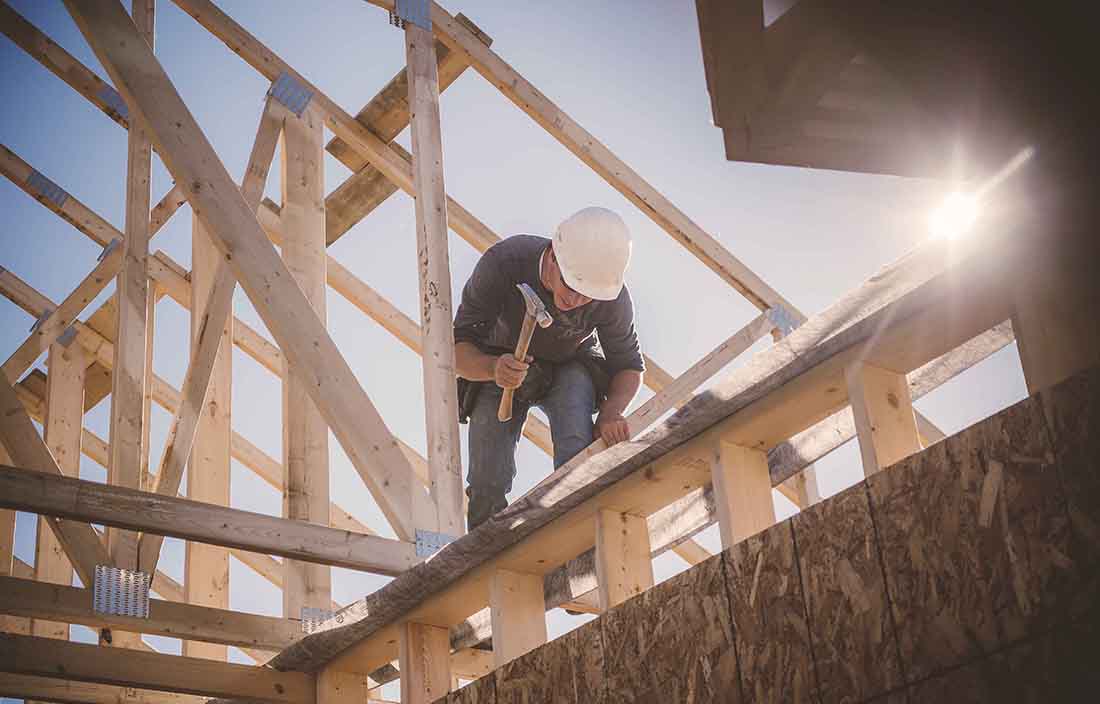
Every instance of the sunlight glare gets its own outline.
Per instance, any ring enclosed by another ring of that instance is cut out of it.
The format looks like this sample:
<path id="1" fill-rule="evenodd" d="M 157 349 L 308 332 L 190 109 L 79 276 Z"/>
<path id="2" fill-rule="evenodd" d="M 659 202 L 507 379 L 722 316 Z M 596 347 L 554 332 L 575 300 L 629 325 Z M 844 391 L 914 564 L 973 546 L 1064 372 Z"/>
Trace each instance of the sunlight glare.
<path id="1" fill-rule="evenodd" d="M 954 239 L 966 233 L 973 225 L 979 214 L 979 205 L 977 197 L 973 195 L 956 192 L 948 196 L 942 204 L 932 212 L 929 222 L 929 228 L 932 235 L 939 238 Z"/>

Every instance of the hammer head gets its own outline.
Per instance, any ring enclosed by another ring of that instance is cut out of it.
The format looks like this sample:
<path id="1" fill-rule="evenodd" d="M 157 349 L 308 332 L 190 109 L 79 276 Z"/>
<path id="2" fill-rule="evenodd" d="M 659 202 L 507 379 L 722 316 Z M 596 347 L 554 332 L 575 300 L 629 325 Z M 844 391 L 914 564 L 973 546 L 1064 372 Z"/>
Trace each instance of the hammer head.
<path id="1" fill-rule="evenodd" d="M 516 285 L 523 297 L 526 308 L 526 313 L 534 318 L 539 327 L 546 328 L 553 322 L 552 317 L 549 315 L 543 302 L 537 294 L 528 284 L 521 283 Z"/>

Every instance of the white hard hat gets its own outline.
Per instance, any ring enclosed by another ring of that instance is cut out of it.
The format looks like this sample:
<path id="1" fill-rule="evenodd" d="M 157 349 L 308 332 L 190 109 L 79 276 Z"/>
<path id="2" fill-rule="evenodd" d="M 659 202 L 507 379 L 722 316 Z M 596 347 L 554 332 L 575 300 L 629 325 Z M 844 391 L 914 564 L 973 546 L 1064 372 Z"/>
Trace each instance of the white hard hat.
<path id="1" fill-rule="evenodd" d="M 553 249 L 564 281 L 573 290 L 595 300 L 614 300 L 620 294 L 631 255 L 632 243 L 630 234 L 625 223 L 619 215 L 607 209 L 599 207 L 587 207 L 570 216 L 559 225 L 553 237 Z"/>

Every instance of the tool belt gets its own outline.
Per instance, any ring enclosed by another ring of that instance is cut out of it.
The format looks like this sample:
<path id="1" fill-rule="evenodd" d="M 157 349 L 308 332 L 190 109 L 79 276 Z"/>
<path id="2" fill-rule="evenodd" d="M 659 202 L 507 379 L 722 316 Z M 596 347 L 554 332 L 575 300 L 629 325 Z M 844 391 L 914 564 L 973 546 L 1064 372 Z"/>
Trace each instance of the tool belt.
<path id="1" fill-rule="evenodd" d="M 559 363 L 536 359 L 530 365 L 523 383 L 514 391 L 514 400 L 527 406 L 536 405 L 543 400 L 552 387 L 554 382 L 556 369 Z M 596 391 L 596 402 L 593 410 L 593 414 L 605 398 L 610 384 L 610 376 L 604 368 L 602 358 L 583 353 L 574 360 L 584 365 L 592 380 Z M 481 389 L 489 384 L 495 386 L 495 381 L 484 381 L 478 382 L 457 378 L 459 422 L 465 424 L 475 408 Z M 511 352 L 486 349 L 487 354 L 511 354 Z"/>

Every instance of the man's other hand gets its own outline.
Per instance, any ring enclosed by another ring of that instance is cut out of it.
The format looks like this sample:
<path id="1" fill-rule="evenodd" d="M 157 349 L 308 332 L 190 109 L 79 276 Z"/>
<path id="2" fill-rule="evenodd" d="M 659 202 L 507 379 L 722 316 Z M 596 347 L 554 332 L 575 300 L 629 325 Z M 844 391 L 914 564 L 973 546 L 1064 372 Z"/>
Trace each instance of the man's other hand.
<path id="1" fill-rule="evenodd" d="M 595 433 L 597 437 L 603 439 L 608 447 L 612 446 L 620 442 L 628 441 L 630 438 L 630 432 L 628 424 L 625 418 L 620 414 L 612 414 L 601 412 L 597 419 L 595 426 Z"/>
<path id="2" fill-rule="evenodd" d="M 494 380 L 497 385 L 506 389 L 519 387 L 525 379 L 532 357 L 528 356 L 526 361 L 520 361 L 512 354 L 504 354 L 497 358 L 494 368 Z"/>

